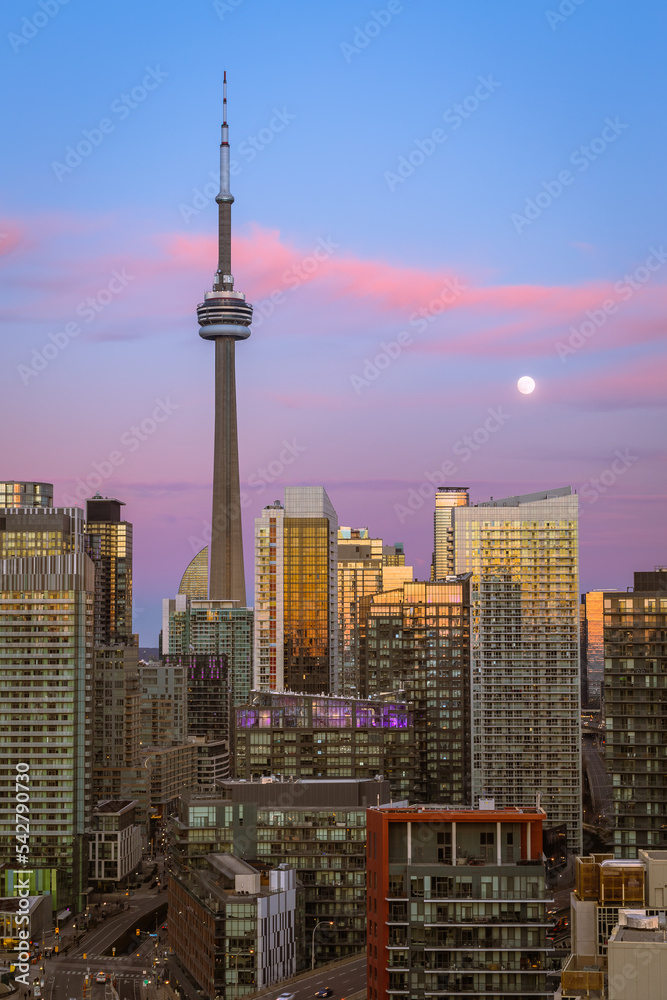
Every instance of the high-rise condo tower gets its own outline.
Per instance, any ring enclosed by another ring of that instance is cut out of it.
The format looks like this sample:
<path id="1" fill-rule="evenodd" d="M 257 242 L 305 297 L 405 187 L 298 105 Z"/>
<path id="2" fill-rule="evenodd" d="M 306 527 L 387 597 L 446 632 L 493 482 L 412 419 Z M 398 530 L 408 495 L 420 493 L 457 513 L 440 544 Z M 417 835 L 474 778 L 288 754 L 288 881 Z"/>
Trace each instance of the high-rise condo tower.
<path id="1" fill-rule="evenodd" d="M 215 341 L 215 425 L 212 515 L 212 535 L 210 544 L 209 599 L 238 602 L 239 607 L 246 607 L 242 541 L 235 375 L 235 342 L 249 338 L 253 307 L 246 302 L 244 294 L 234 290 L 234 280 L 231 271 L 231 206 L 234 200 L 230 192 L 230 152 L 228 139 L 226 77 L 225 72 L 223 87 L 223 119 L 220 152 L 220 191 L 216 198 L 219 210 L 218 241 L 218 266 L 211 291 L 205 292 L 204 301 L 196 306 L 201 338 Z"/>

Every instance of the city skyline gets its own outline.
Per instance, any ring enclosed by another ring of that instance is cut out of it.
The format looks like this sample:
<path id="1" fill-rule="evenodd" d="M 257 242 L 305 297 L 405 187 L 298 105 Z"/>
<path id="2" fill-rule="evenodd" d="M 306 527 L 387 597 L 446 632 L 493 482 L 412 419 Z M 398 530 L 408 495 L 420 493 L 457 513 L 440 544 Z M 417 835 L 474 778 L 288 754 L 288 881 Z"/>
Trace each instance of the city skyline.
<path id="1" fill-rule="evenodd" d="M 571 484 L 581 497 L 581 590 L 625 588 L 633 572 L 662 562 L 663 389 L 659 365 L 665 258 L 651 201 L 660 189 L 658 143 L 652 114 L 660 102 L 657 47 L 665 14 L 652 3 L 632 22 L 590 0 L 565 18 L 495 8 L 488 4 L 386 3 L 375 10 L 348 0 L 331 13 L 296 3 L 282 16 L 264 1 L 202 5 L 181 18 L 159 19 L 157 5 L 108 13 L 64 6 L 43 25 L 4 10 L 5 81 L 18 95 L 4 115 L 12 152 L 0 205 L 5 361 L 3 419 L 21 413 L 20 431 L 5 444 L 5 476 L 53 483 L 56 507 L 100 494 L 119 498 L 135 528 L 134 622 L 143 645 L 156 646 L 162 597 L 174 592 L 210 521 L 213 384 L 210 351 L 193 333 L 192 310 L 209 280 L 216 242 L 217 140 L 225 65 L 233 103 L 234 277 L 255 307 L 253 334 L 236 366 L 247 589 L 252 590 L 252 520 L 288 486 L 324 485 L 343 524 L 366 527 L 389 544 L 401 540 L 417 580 L 429 579 L 435 487 L 469 484 L 472 502 Z M 256 47 L 254 72 L 235 54 L 250 33 Z M 533 395 L 520 396 L 515 382 L 525 374 L 538 382 Z"/>

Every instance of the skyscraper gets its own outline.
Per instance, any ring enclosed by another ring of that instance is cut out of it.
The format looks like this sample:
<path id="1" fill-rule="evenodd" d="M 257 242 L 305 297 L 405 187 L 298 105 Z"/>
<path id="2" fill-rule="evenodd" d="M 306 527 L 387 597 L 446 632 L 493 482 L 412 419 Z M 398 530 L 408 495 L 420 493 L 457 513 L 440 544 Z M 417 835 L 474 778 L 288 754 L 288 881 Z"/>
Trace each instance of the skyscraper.
<path id="1" fill-rule="evenodd" d="M 90 787 L 91 773 L 94 566 L 86 553 L 83 512 L 76 508 L 0 508 L 0 701 L 2 708 L 0 730 L 3 758 L 0 768 L 0 896 L 15 895 L 17 870 L 28 869 L 32 894 L 52 894 L 54 909 L 85 906 L 84 891 L 88 884 L 88 839 L 92 806 Z M 29 802 L 25 823 L 30 832 L 25 841 L 17 836 L 17 801 Z M 27 776 L 28 798 L 18 799 L 16 783 L 21 774 Z M 28 846 L 26 866 L 19 865 L 17 846 Z"/>
<path id="2" fill-rule="evenodd" d="M 454 567 L 453 530 L 453 509 L 459 506 L 469 506 L 469 487 L 438 487 L 435 494 L 434 529 L 434 547 L 431 570 L 431 579 L 439 580 L 455 573 Z"/>
<path id="3" fill-rule="evenodd" d="M 138 673 L 138 649 L 132 631 L 132 559 L 133 525 L 121 518 L 121 508 L 126 504 L 118 499 L 103 497 L 98 494 L 86 501 L 86 549 L 95 566 L 93 709 L 93 795 L 95 802 L 129 795 L 126 770 L 137 767 L 140 749 L 140 689 Z"/>
<path id="4" fill-rule="evenodd" d="M 359 602 L 362 597 L 380 592 L 382 588 L 383 554 L 382 539 L 369 537 L 368 528 L 340 527 L 338 531 L 338 587 L 340 679 L 340 694 L 357 698 L 360 689 L 359 668 Z"/>
<path id="5" fill-rule="evenodd" d="M 360 689 L 359 658 L 359 618 L 362 598 L 387 589 L 392 589 L 412 580 L 412 567 L 405 567 L 405 556 L 401 542 L 391 546 L 384 546 L 381 538 L 370 538 L 368 528 L 339 527 L 337 549 L 338 557 L 338 613 L 340 677 L 338 694 L 357 697 Z"/>
<path id="6" fill-rule="evenodd" d="M 501 807 L 534 805 L 539 794 L 546 813 L 545 827 L 566 826 L 568 848 L 580 853 L 582 828 L 579 666 L 578 557 L 578 499 L 569 486 L 558 489 L 489 501 L 472 507 L 456 506 L 452 513 L 455 570 L 459 573 L 471 572 L 472 774 L 473 803 L 489 795 Z"/>
<path id="7" fill-rule="evenodd" d="M 215 600 L 236 601 L 238 607 L 246 607 L 245 579 L 243 563 L 235 373 L 235 342 L 249 338 L 253 307 L 246 302 L 243 293 L 234 290 L 234 281 L 231 269 L 231 206 L 234 200 L 230 190 L 230 153 L 228 137 L 226 83 L 225 72 L 223 87 L 223 119 L 220 152 L 220 191 L 216 198 L 219 211 L 218 236 L 218 266 L 211 291 L 205 293 L 204 302 L 196 306 L 201 338 L 215 341 L 215 421 L 212 520 L 212 532 L 210 545 L 209 598 Z"/>
<path id="8" fill-rule="evenodd" d="M 134 645 L 132 634 L 132 524 L 120 519 L 121 509 L 125 502 L 112 498 L 104 498 L 97 494 L 86 502 L 86 532 L 89 554 L 93 560 L 96 569 L 95 646 Z"/>
<path id="9" fill-rule="evenodd" d="M 389 590 L 361 599 L 360 632 L 361 695 L 376 698 L 389 691 L 399 692 L 413 711 L 416 749 L 419 756 L 417 774 L 408 792 L 410 801 L 470 804 L 470 696 L 469 673 L 470 623 L 470 574 L 444 581 L 406 583 L 399 589 Z"/>
<path id="10" fill-rule="evenodd" d="M 605 758 L 608 772 L 612 780 L 615 818 L 614 849 L 616 857 L 633 858 L 639 848 L 667 850 L 667 787 L 665 779 L 667 756 L 667 567 L 658 567 L 654 572 L 635 572 L 633 592 L 607 592 L 603 594 L 605 659 L 604 682 L 604 711 L 606 722 Z"/>
<path id="11" fill-rule="evenodd" d="M 604 677 L 604 643 L 603 634 L 604 626 L 604 591 L 591 591 L 581 595 L 580 614 L 581 683 L 583 708 L 600 709 L 602 704 Z"/>
<path id="12" fill-rule="evenodd" d="M 162 654 L 168 666 L 183 665 L 186 670 L 186 683 L 189 677 L 189 668 L 197 669 L 196 656 L 205 656 L 206 667 L 210 669 L 209 679 L 222 689 L 214 695 L 216 699 L 230 694 L 232 706 L 247 703 L 252 681 L 253 610 L 231 602 L 191 599 L 184 595 L 179 595 L 174 599 L 163 599 Z M 220 658 L 216 667 L 213 658 Z"/>
<path id="13" fill-rule="evenodd" d="M 259 690 L 292 691 L 315 694 L 337 693 L 340 682 L 338 664 L 337 543 L 338 525 L 337 515 L 323 487 L 286 487 L 284 509 L 279 501 L 263 509 L 261 517 L 255 520 L 255 687 Z"/>

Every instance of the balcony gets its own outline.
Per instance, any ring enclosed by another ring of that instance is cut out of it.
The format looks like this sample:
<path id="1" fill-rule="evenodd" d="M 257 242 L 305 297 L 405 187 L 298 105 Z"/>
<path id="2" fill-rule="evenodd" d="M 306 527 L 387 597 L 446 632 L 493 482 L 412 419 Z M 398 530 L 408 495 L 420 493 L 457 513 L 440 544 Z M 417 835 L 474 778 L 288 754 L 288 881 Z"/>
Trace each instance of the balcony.
<path id="1" fill-rule="evenodd" d="M 595 958 L 582 956 L 571 955 L 562 971 L 562 989 L 564 993 L 576 992 L 588 994 L 592 992 L 602 992 L 604 985 L 604 973 L 599 966 L 595 964 Z"/>

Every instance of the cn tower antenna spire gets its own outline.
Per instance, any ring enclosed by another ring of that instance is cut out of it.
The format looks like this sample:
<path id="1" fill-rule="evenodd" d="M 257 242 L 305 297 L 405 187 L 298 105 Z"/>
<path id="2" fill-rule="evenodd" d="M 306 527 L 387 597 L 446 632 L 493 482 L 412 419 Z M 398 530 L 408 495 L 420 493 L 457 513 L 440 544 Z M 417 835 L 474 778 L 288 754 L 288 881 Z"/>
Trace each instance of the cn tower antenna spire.
<path id="1" fill-rule="evenodd" d="M 230 190 L 230 150 L 228 138 L 227 107 L 227 84 L 226 71 L 223 73 L 223 120 L 221 130 L 220 159 L 220 190 L 216 198 L 219 208 L 219 222 L 218 226 L 219 234 L 218 269 L 215 276 L 213 290 L 233 290 L 233 276 L 231 270 L 231 206 L 234 200 Z"/>

